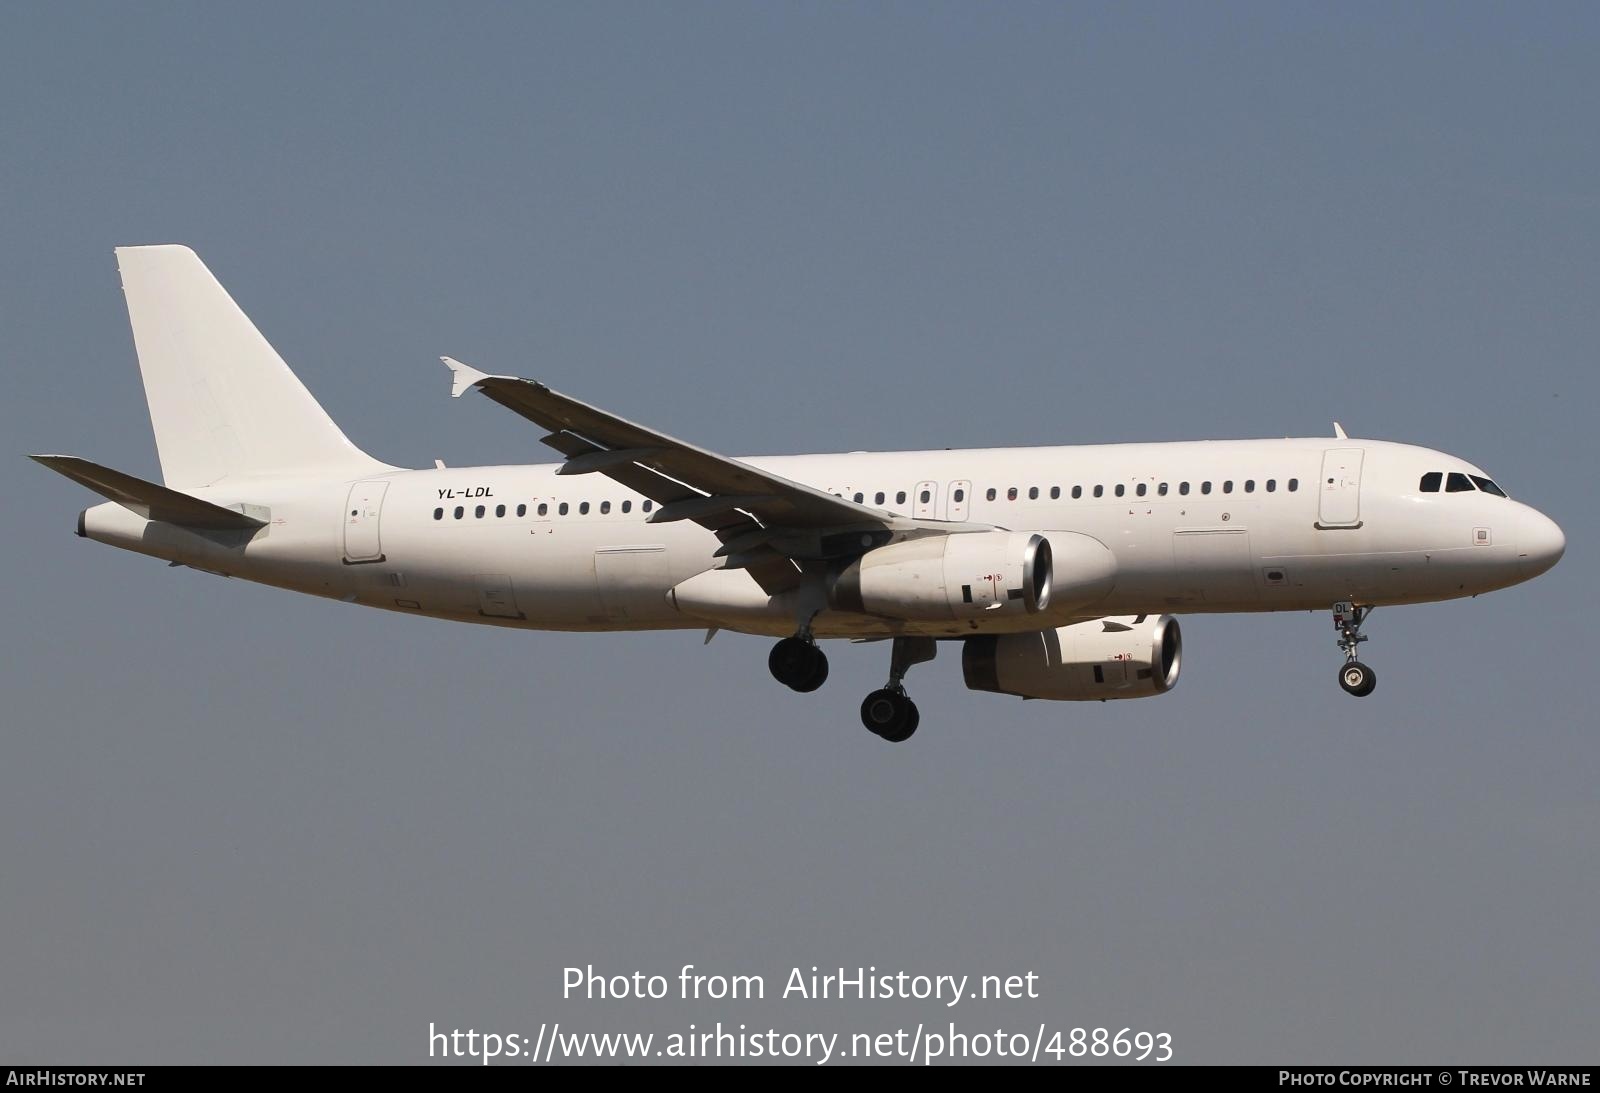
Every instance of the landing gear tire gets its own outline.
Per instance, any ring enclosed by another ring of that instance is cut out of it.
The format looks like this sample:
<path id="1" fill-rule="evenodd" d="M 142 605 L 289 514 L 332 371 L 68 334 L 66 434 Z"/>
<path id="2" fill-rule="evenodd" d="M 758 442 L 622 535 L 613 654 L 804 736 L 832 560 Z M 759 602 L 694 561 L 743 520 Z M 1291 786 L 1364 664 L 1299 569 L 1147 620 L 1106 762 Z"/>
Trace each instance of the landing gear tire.
<path id="1" fill-rule="evenodd" d="M 1371 694 L 1375 688 L 1376 682 L 1375 671 L 1358 661 L 1351 660 L 1341 668 L 1339 676 L 1340 685 L 1348 693 L 1354 696 L 1363 697 Z"/>
<path id="2" fill-rule="evenodd" d="M 820 649 L 814 645 L 810 647 L 812 656 L 812 663 L 810 671 L 803 681 L 790 685 L 793 690 L 802 693 L 808 693 L 818 690 L 827 680 L 829 672 L 829 663 L 827 657 Z"/>
<path id="3" fill-rule="evenodd" d="M 908 740 L 915 732 L 920 722 L 920 714 L 915 704 L 901 691 L 885 688 L 870 693 L 863 702 L 861 708 L 861 718 L 864 725 L 869 731 L 890 742 L 899 743 Z"/>
<path id="4" fill-rule="evenodd" d="M 1333 621 L 1338 635 L 1337 646 L 1347 659 L 1339 672 L 1339 681 L 1342 688 L 1352 696 L 1363 697 L 1371 694 L 1376 684 L 1376 677 L 1372 669 L 1356 659 L 1358 646 L 1368 639 L 1360 630 L 1373 609 L 1369 606 L 1360 606 L 1350 601 L 1342 601 L 1333 605 Z"/>
<path id="5" fill-rule="evenodd" d="M 804 693 L 818 690 L 827 679 L 829 668 L 826 655 L 812 642 L 799 637 L 788 637 L 776 643 L 769 654 L 769 669 L 774 678 L 795 691 Z"/>
<path id="6" fill-rule="evenodd" d="M 920 713 L 918 707 L 908 697 L 907 702 L 910 708 L 908 721 L 901 735 L 891 742 L 903 742 L 911 737 L 916 731 L 920 723 Z"/>

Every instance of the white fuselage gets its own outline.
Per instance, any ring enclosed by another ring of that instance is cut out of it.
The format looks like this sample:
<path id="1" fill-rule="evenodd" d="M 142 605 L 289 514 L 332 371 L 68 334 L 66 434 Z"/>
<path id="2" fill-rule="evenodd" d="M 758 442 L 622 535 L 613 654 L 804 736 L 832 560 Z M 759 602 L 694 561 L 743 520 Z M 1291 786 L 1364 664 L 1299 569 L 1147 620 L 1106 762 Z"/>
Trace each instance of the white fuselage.
<path id="1" fill-rule="evenodd" d="M 1034 616 L 919 623 L 825 610 L 813 623 L 818 636 L 960 635 L 1047 627 L 1091 617 L 1168 612 L 1233 612 L 1320 609 L 1342 600 L 1371 605 L 1432 601 L 1472 595 L 1524 581 L 1555 564 L 1565 541 L 1552 521 L 1527 505 L 1481 490 L 1423 492 L 1419 482 L 1429 471 L 1484 476 L 1480 470 L 1439 451 L 1389 442 L 1319 438 L 755 457 L 747 463 L 864 504 L 921 519 L 988 524 L 1019 531 L 1079 533 L 1102 542 L 1115 556 L 1115 584 L 1094 604 L 1069 603 Z M 269 525 L 251 537 L 201 532 L 146 521 L 113 502 L 85 511 L 80 530 L 91 538 L 205 570 L 374 607 L 460 621 L 537 629 L 604 631 L 718 626 L 779 636 L 794 631 L 794 606 L 765 596 L 741 570 L 718 574 L 727 603 L 685 609 L 672 590 L 714 567 L 718 539 L 692 522 L 648 523 L 647 501 L 600 474 L 557 476 L 557 464 L 386 471 L 361 479 L 229 478 L 194 494 L 219 504 L 265 510 Z"/>

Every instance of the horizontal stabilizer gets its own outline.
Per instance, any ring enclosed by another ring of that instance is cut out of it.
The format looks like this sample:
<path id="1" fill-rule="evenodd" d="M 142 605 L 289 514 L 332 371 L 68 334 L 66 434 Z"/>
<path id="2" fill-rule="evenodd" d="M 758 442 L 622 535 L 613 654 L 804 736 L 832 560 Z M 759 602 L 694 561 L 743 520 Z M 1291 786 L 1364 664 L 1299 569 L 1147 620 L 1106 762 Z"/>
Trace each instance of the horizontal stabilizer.
<path id="1" fill-rule="evenodd" d="M 33 460 L 81 484 L 146 519 L 201 530 L 252 530 L 264 526 L 264 522 L 244 514 L 76 457 L 61 455 L 32 455 Z"/>

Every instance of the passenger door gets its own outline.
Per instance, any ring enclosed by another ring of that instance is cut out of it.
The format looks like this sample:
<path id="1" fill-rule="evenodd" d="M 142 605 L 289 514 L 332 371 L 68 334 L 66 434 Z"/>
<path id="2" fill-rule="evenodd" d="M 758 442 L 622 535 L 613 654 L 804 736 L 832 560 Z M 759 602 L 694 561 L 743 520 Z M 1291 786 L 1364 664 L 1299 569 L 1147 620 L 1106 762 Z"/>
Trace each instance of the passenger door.
<path id="1" fill-rule="evenodd" d="M 1320 483 L 1319 515 L 1317 525 L 1321 529 L 1354 528 L 1360 526 L 1360 490 L 1363 450 L 1358 448 L 1342 448 L 1325 450 Z"/>
<path id="2" fill-rule="evenodd" d="M 939 485 L 935 481 L 923 481 L 916 485 L 913 500 L 913 516 L 918 519 L 937 519 Z"/>
<path id="3" fill-rule="evenodd" d="M 384 561 L 380 534 L 381 507 L 388 485 L 386 481 L 359 482 L 350 489 L 345 509 L 344 530 L 344 560 L 348 565 Z"/>

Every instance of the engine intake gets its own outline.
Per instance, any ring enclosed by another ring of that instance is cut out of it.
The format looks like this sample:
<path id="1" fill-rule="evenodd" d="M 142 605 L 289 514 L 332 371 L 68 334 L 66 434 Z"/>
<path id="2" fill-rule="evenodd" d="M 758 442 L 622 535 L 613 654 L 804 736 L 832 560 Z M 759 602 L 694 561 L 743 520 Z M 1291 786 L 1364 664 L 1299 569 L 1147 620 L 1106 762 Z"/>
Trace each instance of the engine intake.
<path id="1" fill-rule="evenodd" d="M 962 661 L 967 688 L 1032 698 L 1069 701 L 1100 700 L 1146 697 L 1166 692 L 1176 684 L 1181 666 L 1182 639 L 1178 619 L 1167 615 L 1112 617 L 1034 633 L 975 636 L 965 639 Z"/>

